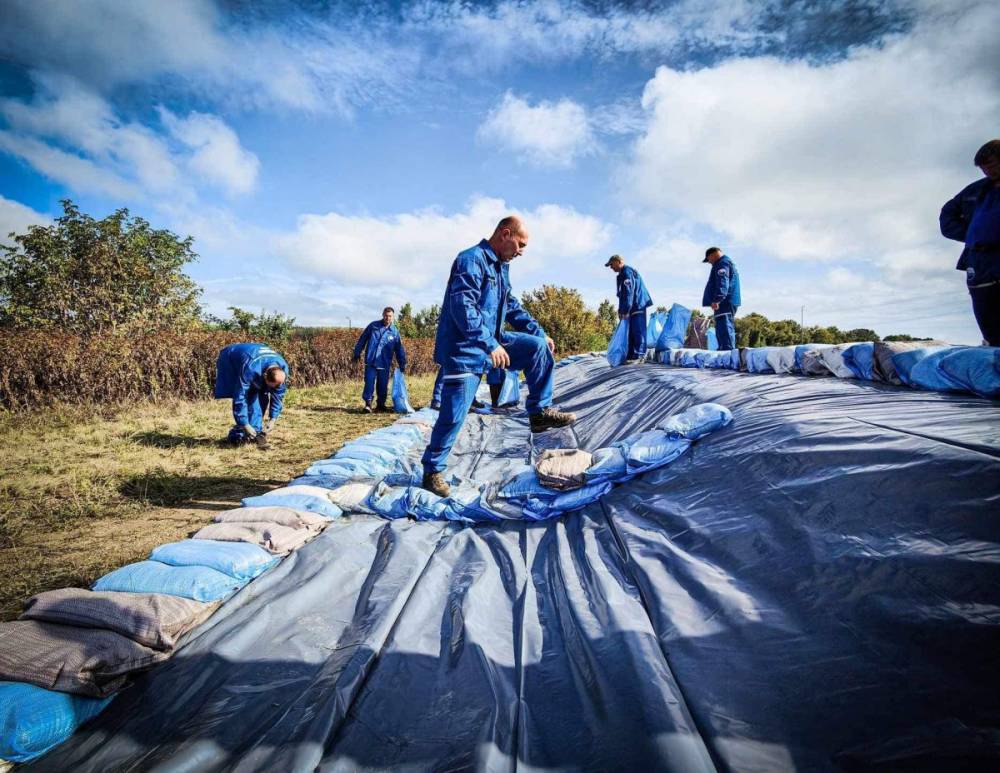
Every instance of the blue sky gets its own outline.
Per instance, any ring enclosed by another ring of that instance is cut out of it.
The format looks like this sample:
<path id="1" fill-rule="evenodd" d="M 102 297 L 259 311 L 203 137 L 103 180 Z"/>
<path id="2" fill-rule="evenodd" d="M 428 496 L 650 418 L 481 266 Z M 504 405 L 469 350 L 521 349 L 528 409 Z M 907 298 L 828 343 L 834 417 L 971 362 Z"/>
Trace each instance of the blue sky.
<path id="1" fill-rule="evenodd" d="M 532 243 L 511 269 L 517 291 L 548 283 L 577 287 L 592 307 L 613 293 L 613 276 L 602 262 L 616 251 L 644 275 L 657 304 L 699 305 L 706 269 L 700 258 L 711 243 L 721 245 L 740 267 L 745 311 L 804 321 L 978 342 L 978 335 L 956 261 L 960 246 L 939 236 L 936 217 L 941 204 L 980 174 L 970 161 L 977 147 L 1000 133 L 1000 6 L 994 2 L 920 0 L 653 2 L 342 3 L 156 2 L 4 0 L 0 22 L 0 233 L 52 218 L 65 196 L 98 217 L 124 205 L 157 225 L 194 238 L 200 258 L 189 271 L 204 288 L 204 306 L 221 315 L 229 305 L 285 312 L 304 324 L 357 325 L 375 318 L 383 305 L 439 303 L 453 255 L 489 233 L 497 218 L 514 210 L 525 217 Z"/>

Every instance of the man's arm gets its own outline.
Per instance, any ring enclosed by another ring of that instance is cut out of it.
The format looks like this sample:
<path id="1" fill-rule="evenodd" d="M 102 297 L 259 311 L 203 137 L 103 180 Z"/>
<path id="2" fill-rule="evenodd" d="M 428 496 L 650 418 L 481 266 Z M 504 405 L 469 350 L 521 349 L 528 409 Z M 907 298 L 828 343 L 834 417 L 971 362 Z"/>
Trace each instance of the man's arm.
<path id="1" fill-rule="evenodd" d="M 470 255 L 461 255 L 456 259 L 449 286 L 449 293 L 446 302 L 456 325 L 465 338 L 472 341 L 488 354 L 500 346 L 492 331 L 488 329 L 479 307 L 485 268 L 482 262 Z"/>
<path id="2" fill-rule="evenodd" d="M 623 273 L 619 275 L 623 278 L 617 282 L 618 312 L 619 318 L 623 318 L 629 314 L 629 296 L 630 294 L 628 277 L 622 269 Z"/>
<path id="3" fill-rule="evenodd" d="M 939 218 L 940 229 L 943 236 L 957 241 L 964 242 L 967 233 L 968 223 L 963 216 L 961 205 L 965 189 L 942 206 Z"/>
<path id="4" fill-rule="evenodd" d="M 362 352 L 367 345 L 371 334 L 371 324 L 364 329 L 354 348 L 353 358 L 356 362 L 361 356 Z"/>
<path id="5" fill-rule="evenodd" d="M 234 393 L 232 400 L 232 407 L 235 424 L 238 426 L 246 426 L 249 422 L 249 415 L 247 401 L 247 394 L 251 386 L 251 382 L 247 377 L 245 366 L 240 375 L 240 381 Z"/>

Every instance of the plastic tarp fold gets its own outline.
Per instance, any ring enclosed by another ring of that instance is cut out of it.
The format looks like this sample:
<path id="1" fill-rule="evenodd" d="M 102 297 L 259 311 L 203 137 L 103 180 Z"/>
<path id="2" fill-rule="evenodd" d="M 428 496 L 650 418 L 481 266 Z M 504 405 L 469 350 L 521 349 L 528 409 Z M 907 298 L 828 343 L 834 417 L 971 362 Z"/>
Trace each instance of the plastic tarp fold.
<path id="1" fill-rule="evenodd" d="M 995 767 L 999 743 L 995 682 L 998 666 L 1000 533 L 992 512 L 1000 496 L 1000 456 L 993 403 L 969 396 L 894 389 L 876 383 L 659 367 L 609 369 L 602 358 L 582 358 L 557 370 L 556 401 L 580 419 L 559 441 L 560 447 L 609 448 L 698 403 L 721 403 L 733 412 L 733 424 L 699 440 L 672 464 L 637 476 L 567 517 L 469 526 L 353 515 L 333 522 L 324 532 L 233 598 L 165 665 L 143 676 L 75 736 L 28 768 L 47 771 L 165 770 L 262 771 L 489 770 L 830 771 L 854 768 L 949 770 Z M 448 472 L 469 480 L 510 481 L 525 471 L 530 435 L 525 415 L 470 416 L 455 445 Z"/>

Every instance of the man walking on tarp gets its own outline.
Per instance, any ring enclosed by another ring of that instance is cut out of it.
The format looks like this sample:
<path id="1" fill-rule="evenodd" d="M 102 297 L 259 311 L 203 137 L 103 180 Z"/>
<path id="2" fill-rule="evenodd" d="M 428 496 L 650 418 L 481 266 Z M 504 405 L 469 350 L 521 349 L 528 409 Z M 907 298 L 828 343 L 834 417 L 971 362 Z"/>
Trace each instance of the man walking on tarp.
<path id="1" fill-rule="evenodd" d="M 390 412 L 386 404 L 388 389 L 388 380 L 391 372 L 393 356 L 395 355 L 400 371 L 405 373 L 406 361 L 406 354 L 399 331 L 393 323 L 394 311 L 393 307 L 387 307 L 383 310 L 382 319 L 374 321 L 367 326 L 359 338 L 354 348 L 353 361 L 358 362 L 363 351 L 367 348 L 365 355 L 365 379 L 362 397 L 365 411 L 369 413 L 373 411 L 372 398 L 377 395 L 377 403 L 374 410 L 378 412 Z"/>
<path id="2" fill-rule="evenodd" d="M 282 411 L 289 367 L 283 357 L 265 344 L 255 343 L 244 343 L 227 346 L 221 351 L 217 361 L 217 375 L 214 395 L 216 399 L 231 398 L 235 426 L 229 431 L 228 440 L 235 445 L 256 440 L 257 446 L 265 450 L 268 446 L 268 435 Z"/>
<path id="3" fill-rule="evenodd" d="M 652 305 L 652 300 L 642 279 L 638 272 L 626 264 L 620 255 L 614 254 L 604 265 L 611 268 L 617 275 L 618 316 L 621 321 L 628 320 L 629 330 L 629 347 L 625 364 L 636 364 L 642 360 L 646 352 L 647 309 Z"/>
<path id="4" fill-rule="evenodd" d="M 529 236 L 519 217 L 509 216 L 500 221 L 491 237 L 458 254 L 452 266 L 442 305 L 435 342 L 434 358 L 442 370 L 441 408 L 423 457 L 423 487 L 441 496 L 447 496 L 451 489 L 442 476 L 450 452 L 472 403 L 483 373 L 491 367 L 523 370 L 528 387 L 527 410 L 532 433 L 569 425 L 576 421 L 573 414 L 551 408 L 555 345 L 538 323 L 521 305 L 512 291 L 509 276 L 509 263 L 527 248 Z M 509 324 L 516 332 L 504 331 L 505 324 Z"/>
<path id="5" fill-rule="evenodd" d="M 974 162 L 986 176 L 969 185 L 943 206 L 940 215 L 940 230 L 945 237 L 966 243 L 956 268 L 965 271 L 974 314 L 985 343 L 990 346 L 1000 346 L 1000 139 L 993 139 L 982 146 L 975 155 Z"/>
<path id="6" fill-rule="evenodd" d="M 703 296 L 702 305 L 711 307 L 713 311 L 719 351 L 736 349 L 735 315 L 741 302 L 739 274 L 732 260 L 717 247 L 711 247 L 706 251 L 704 261 L 711 264 L 710 274 Z"/>

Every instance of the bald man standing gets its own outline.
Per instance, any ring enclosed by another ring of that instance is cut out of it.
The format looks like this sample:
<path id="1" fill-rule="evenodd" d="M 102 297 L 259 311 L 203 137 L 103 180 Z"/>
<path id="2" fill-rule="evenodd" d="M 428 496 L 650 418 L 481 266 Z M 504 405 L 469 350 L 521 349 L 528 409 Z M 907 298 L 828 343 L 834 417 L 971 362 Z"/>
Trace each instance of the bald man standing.
<path id="1" fill-rule="evenodd" d="M 532 433 L 569 425 L 576 421 L 573 414 L 558 411 L 551 407 L 555 344 L 538 323 L 521 305 L 512 291 L 509 276 L 509 263 L 526 249 L 530 237 L 520 218 L 509 216 L 500 221 L 491 237 L 460 253 L 454 261 L 442 304 L 435 343 L 434 360 L 441 368 L 441 408 L 423 457 L 423 488 L 445 497 L 451 491 L 443 476 L 448 456 L 467 415 L 484 372 L 491 368 L 507 368 L 523 371 L 528 388 L 526 406 Z M 509 324 L 516 332 L 504 331 L 505 324 Z"/>

